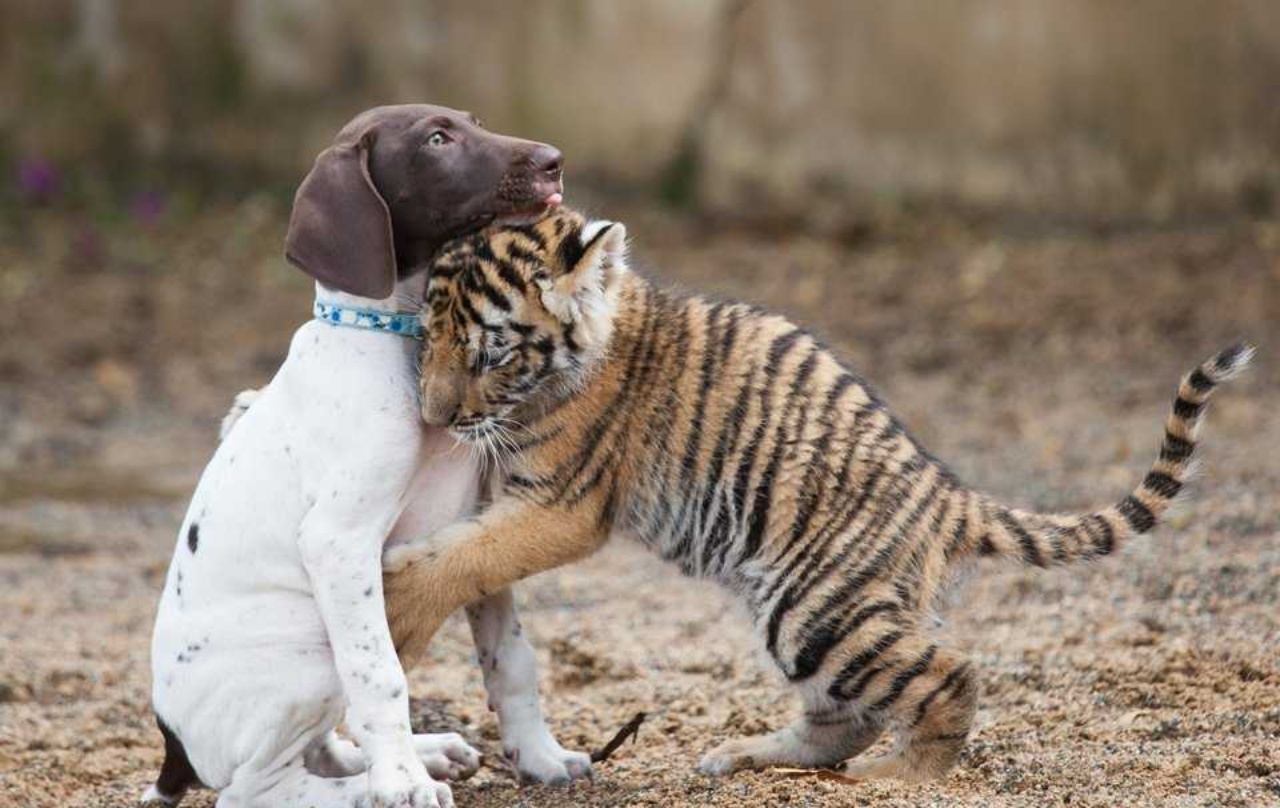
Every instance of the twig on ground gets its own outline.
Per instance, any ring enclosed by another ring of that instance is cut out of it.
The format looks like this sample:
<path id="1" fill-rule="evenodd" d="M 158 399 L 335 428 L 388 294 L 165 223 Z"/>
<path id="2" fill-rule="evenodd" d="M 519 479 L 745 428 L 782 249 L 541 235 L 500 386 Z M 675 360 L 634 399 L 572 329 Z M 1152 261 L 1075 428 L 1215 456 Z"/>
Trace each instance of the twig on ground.
<path id="1" fill-rule="evenodd" d="M 590 757 L 592 763 L 600 763 L 609 760 L 613 753 L 619 749 L 629 738 L 634 742 L 640 727 L 646 718 L 646 712 L 638 712 L 600 749 L 592 753 Z"/>

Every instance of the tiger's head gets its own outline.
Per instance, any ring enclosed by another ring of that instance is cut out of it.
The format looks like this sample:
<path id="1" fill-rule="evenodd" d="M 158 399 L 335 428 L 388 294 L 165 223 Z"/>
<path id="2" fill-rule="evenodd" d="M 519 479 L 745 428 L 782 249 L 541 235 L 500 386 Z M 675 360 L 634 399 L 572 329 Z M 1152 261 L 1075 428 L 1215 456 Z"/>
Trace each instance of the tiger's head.
<path id="1" fill-rule="evenodd" d="M 447 244 L 431 264 L 424 310 L 426 328 L 421 363 L 421 409 L 428 425 L 447 427 L 462 441 L 482 442 L 519 424 L 521 414 L 572 394 L 604 357 L 612 333 L 621 278 L 626 274 L 626 227 L 612 221 L 589 221 L 577 212 L 561 208 L 532 224 L 494 226 Z"/>

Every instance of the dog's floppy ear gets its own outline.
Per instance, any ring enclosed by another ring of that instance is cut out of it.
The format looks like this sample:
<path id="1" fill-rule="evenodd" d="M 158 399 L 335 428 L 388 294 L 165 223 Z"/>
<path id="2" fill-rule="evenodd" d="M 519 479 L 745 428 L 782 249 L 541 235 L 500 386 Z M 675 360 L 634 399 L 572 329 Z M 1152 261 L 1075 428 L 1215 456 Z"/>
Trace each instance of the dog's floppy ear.
<path id="1" fill-rule="evenodd" d="M 373 185 L 368 168 L 368 153 L 373 133 L 365 133 L 352 142 L 338 143 L 321 153 L 296 193 L 286 240 L 286 259 L 325 286 L 350 294 L 377 299 L 389 297 L 396 281 L 396 262 L 390 213 L 385 202 Z"/>

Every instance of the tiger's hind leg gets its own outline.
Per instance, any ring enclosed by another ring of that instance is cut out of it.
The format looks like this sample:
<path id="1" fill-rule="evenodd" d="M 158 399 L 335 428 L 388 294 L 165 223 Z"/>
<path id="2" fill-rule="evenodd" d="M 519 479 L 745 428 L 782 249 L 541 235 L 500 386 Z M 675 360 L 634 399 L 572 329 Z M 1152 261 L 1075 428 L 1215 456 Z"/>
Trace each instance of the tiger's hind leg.
<path id="1" fill-rule="evenodd" d="M 726 775 L 740 770 L 782 766 L 809 768 L 821 768 L 833 766 L 868 749 L 882 734 L 884 726 L 873 718 L 865 716 L 851 703 L 819 707 L 807 703 L 804 715 L 792 724 L 780 730 L 760 736 L 732 739 L 721 744 L 706 754 L 698 765 L 699 771 L 711 775 Z"/>
<path id="2" fill-rule="evenodd" d="M 849 762 L 845 773 L 858 778 L 892 778 L 912 782 L 941 778 L 957 761 L 970 731 L 976 707 L 977 685 L 973 666 L 959 654 L 922 642 L 918 643 L 903 643 L 903 650 L 863 681 L 864 689 L 859 699 L 865 709 L 895 727 L 896 743 L 894 750 L 886 754 Z"/>

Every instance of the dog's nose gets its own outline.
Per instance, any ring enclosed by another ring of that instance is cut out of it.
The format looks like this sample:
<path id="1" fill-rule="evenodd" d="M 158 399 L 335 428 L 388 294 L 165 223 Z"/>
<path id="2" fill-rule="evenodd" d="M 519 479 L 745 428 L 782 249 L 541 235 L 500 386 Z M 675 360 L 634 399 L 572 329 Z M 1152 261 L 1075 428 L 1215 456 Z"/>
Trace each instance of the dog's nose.
<path id="1" fill-rule="evenodd" d="M 531 156 L 530 160 L 536 171 L 544 174 L 553 180 L 559 179 L 562 173 L 564 160 L 561 152 L 554 147 L 546 144 L 539 144 Z"/>

